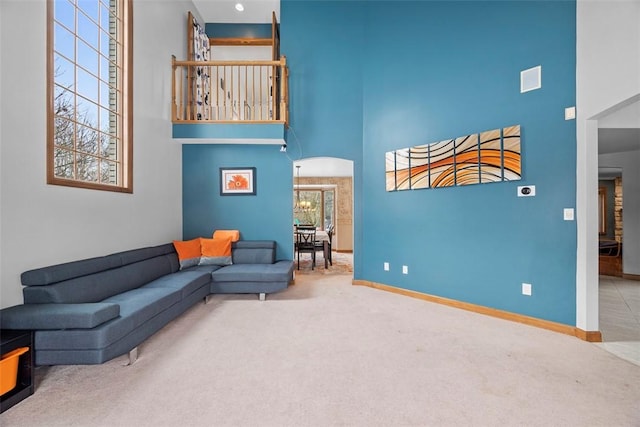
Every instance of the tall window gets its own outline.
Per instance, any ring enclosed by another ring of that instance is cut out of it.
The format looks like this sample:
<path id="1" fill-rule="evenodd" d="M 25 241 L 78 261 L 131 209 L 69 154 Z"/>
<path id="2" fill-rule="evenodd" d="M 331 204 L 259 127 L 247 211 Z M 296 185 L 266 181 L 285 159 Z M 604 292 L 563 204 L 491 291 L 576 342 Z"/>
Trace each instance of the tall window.
<path id="1" fill-rule="evenodd" d="M 48 89 L 47 182 L 53 184 L 132 193 L 132 0 L 48 0 L 48 13 L 47 17 Z"/>

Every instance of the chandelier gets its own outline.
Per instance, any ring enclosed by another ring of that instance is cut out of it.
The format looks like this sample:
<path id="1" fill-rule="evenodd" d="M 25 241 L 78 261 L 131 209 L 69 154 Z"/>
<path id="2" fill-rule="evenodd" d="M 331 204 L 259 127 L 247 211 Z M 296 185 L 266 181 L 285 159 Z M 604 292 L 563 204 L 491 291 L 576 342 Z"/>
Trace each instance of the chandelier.
<path id="1" fill-rule="evenodd" d="M 296 188 L 297 186 L 296 201 L 294 207 L 294 212 L 311 212 L 314 210 L 311 205 L 311 201 L 300 200 L 300 186 L 299 188 L 300 181 L 300 165 L 296 165 L 296 173 L 297 183 Z"/>

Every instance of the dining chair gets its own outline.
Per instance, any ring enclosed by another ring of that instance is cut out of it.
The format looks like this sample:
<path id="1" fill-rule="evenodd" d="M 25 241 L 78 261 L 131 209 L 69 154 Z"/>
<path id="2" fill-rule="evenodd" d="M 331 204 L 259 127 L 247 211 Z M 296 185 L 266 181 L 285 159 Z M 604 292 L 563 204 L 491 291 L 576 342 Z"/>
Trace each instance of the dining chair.
<path id="1" fill-rule="evenodd" d="M 308 253 L 311 255 L 312 263 L 312 271 L 315 267 L 316 255 L 315 243 L 316 239 L 316 232 L 315 227 L 311 228 L 297 227 L 296 230 L 296 243 L 295 248 L 297 252 L 298 270 L 300 269 L 300 253 Z"/>
<path id="2" fill-rule="evenodd" d="M 327 227 L 328 243 L 328 260 L 330 264 L 331 266 L 332 264 L 332 237 L 334 233 L 334 226 L 335 225 L 331 224 Z"/>
<path id="3" fill-rule="evenodd" d="M 323 253 L 325 268 L 328 268 L 329 265 L 332 265 L 332 261 L 331 250 L 332 250 L 331 245 L 333 230 L 333 226 L 329 225 L 325 230 L 328 237 L 328 239 L 323 239 L 323 238 L 315 240 L 315 248 L 316 252 L 321 252 Z"/>

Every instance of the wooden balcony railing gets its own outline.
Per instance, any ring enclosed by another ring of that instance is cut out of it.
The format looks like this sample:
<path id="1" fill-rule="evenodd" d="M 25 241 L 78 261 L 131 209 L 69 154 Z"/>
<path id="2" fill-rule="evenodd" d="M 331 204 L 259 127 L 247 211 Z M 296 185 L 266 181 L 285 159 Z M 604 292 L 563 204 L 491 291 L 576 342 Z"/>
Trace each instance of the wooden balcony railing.
<path id="1" fill-rule="evenodd" d="M 286 66 L 286 59 L 283 55 L 278 61 L 178 61 L 172 56 L 173 83 L 172 88 L 172 123 L 270 123 L 279 122 L 288 125 L 288 70 Z"/>

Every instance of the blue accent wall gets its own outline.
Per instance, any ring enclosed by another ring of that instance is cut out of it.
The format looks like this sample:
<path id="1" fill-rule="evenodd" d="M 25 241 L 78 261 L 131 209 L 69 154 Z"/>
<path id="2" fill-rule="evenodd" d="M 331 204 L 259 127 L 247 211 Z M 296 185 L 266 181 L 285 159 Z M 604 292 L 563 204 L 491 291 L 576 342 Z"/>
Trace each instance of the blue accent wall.
<path id="1" fill-rule="evenodd" d="M 337 2 L 291 1 L 281 1 L 281 53 L 286 56 L 289 76 L 290 128 L 286 135 L 294 156 L 303 158 L 325 156 L 345 158 L 360 164 L 362 156 L 362 90 L 363 44 L 364 28 L 362 19 L 363 3 L 348 1 Z"/>
<path id="2" fill-rule="evenodd" d="M 210 237 L 215 229 L 239 229 L 243 240 L 275 240 L 277 244 L 277 258 L 282 259 L 293 259 L 292 214 L 292 193 L 293 183 L 291 161 L 279 150 L 279 146 L 267 145 L 232 145 L 184 144 L 182 150 L 183 182 L 183 238 Z M 256 196 L 246 195 L 220 196 L 220 167 L 256 167 Z"/>
<path id="3" fill-rule="evenodd" d="M 277 123 L 271 124 L 248 124 L 244 123 L 234 124 L 227 124 L 223 123 L 213 124 L 191 123 L 187 124 L 172 124 L 172 134 L 173 138 L 202 138 L 225 139 L 269 139 L 276 140 L 273 144 L 281 144 L 284 140 L 284 124 Z"/>
<path id="4" fill-rule="evenodd" d="M 363 15 L 365 8 L 364 2 L 345 1 L 327 2 L 281 0 L 281 54 L 286 55 L 289 72 L 290 127 L 286 133 L 289 154 L 295 159 L 315 157 L 337 157 L 353 161 L 354 171 L 353 183 L 354 191 L 354 277 L 361 277 L 362 262 L 359 258 L 362 253 L 360 249 L 361 237 L 362 209 L 361 202 L 362 184 L 363 86 L 363 68 L 364 24 Z"/>
<path id="5" fill-rule="evenodd" d="M 479 1 L 335 2 L 282 0 L 281 5 L 281 46 L 290 67 L 291 122 L 301 146 L 301 157 L 330 156 L 354 159 L 355 234 L 354 239 L 355 279 L 367 280 L 572 325 L 576 319 L 576 222 L 563 220 L 563 208 L 575 208 L 576 142 L 575 121 L 564 121 L 564 108 L 575 105 L 576 2 Z M 522 127 L 522 181 L 425 190 L 385 192 L 384 152 L 518 124 Z M 520 70 L 542 65 L 542 89 L 522 94 L 519 90 Z M 536 185 L 536 197 L 517 198 L 517 185 Z M 521 282 L 533 284 L 533 296 L 521 295 Z M 409 266 L 409 275 L 401 274 L 401 265 Z M 383 271 L 383 262 L 390 262 L 390 272 Z M 290 152 L 293 137 L 288 133 Z"/>

